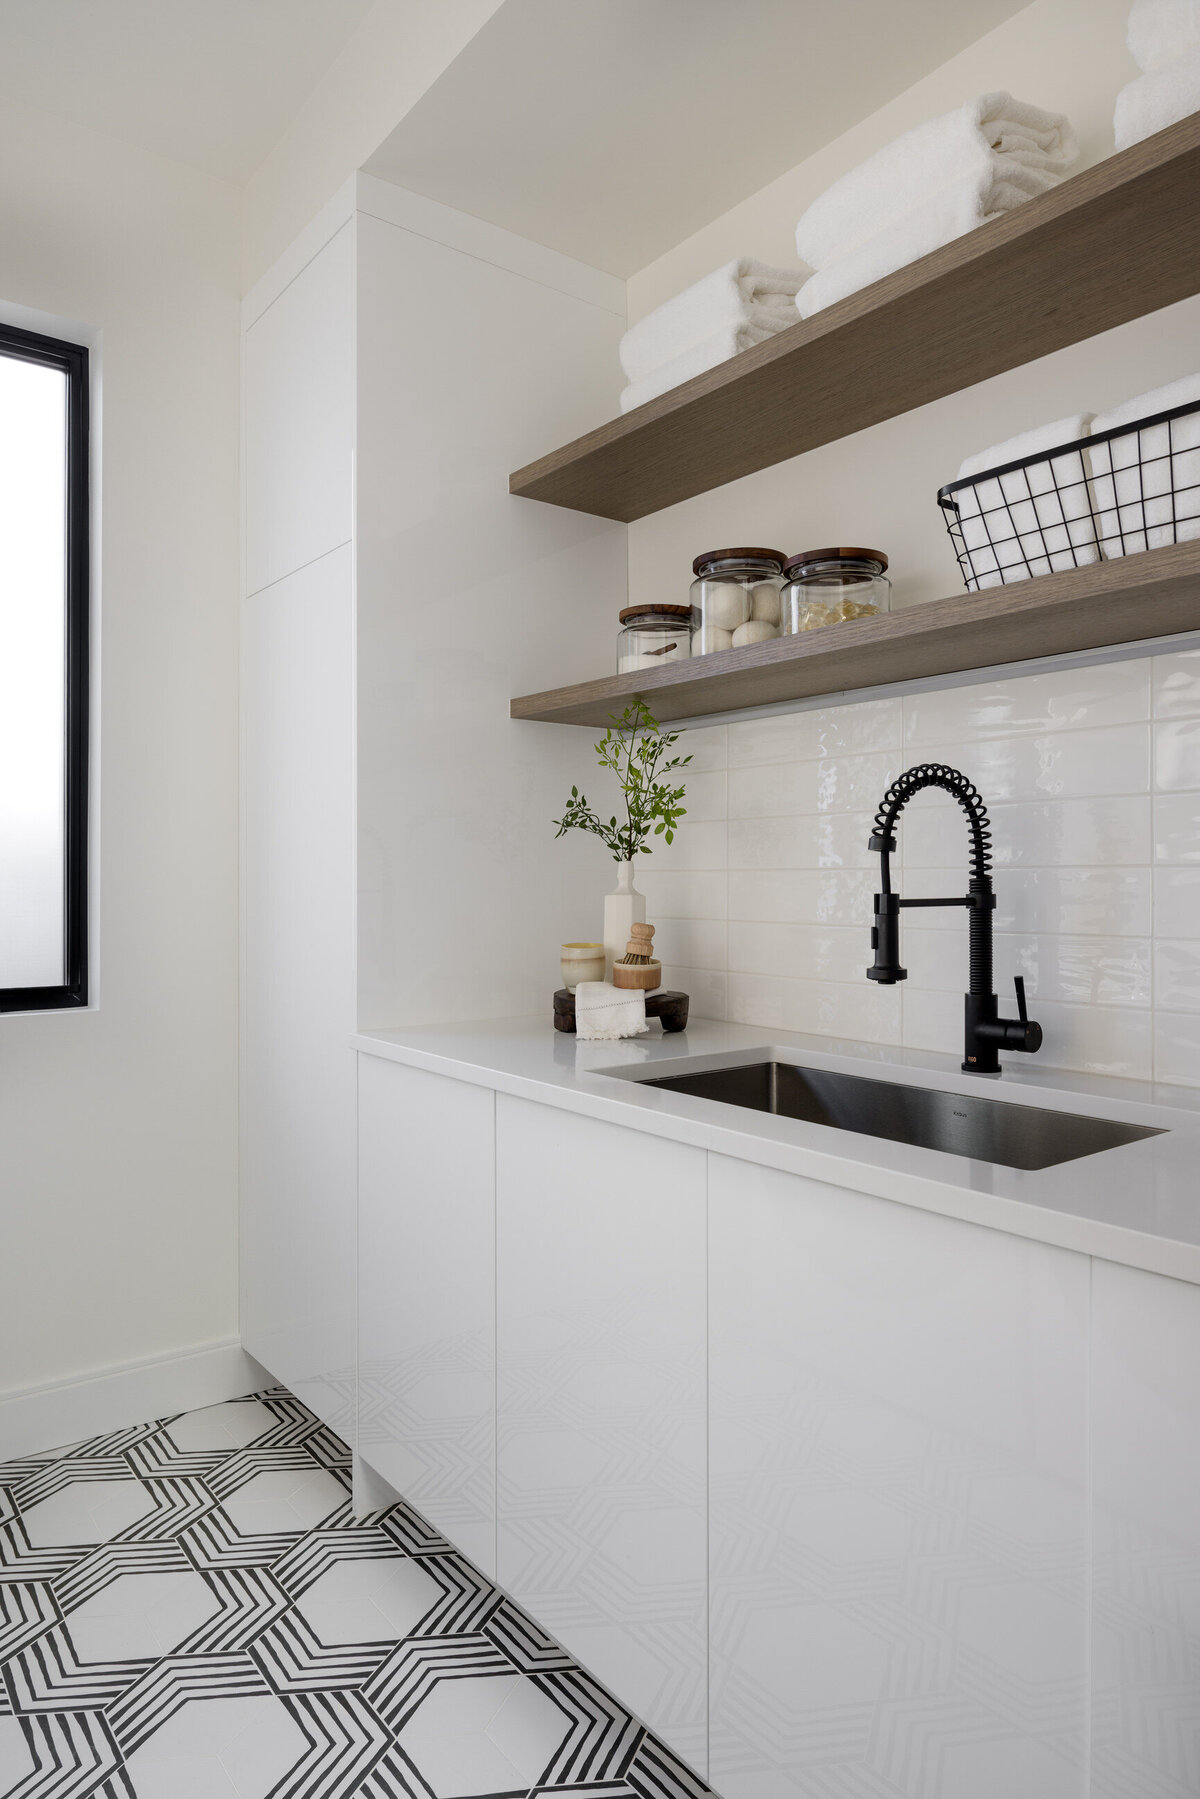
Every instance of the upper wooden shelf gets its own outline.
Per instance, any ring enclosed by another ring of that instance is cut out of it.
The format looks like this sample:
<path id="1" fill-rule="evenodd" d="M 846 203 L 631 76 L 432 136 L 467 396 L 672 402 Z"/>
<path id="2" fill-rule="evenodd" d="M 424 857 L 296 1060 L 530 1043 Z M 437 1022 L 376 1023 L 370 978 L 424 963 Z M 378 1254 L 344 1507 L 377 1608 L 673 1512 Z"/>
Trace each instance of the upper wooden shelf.
<path id="1" fill-rule="evenodd" d="M 701 717 L 1157 638 L 1200 629 L 1200 540 L 1018 583 L 917 605 L 880 618 L 858 620 L 632 674 L 618 675 L 512 700 L 509 712 L 514 719 L 602 726 L 640 696 L 660 722 Z"/>
<path id="2" fill-rule="evenodd" d="M 1193 115 L 835 305 L 511 475 L 511 493 L 628 522 L 916 407 L 1200 292 L 1200 115 Z"/>

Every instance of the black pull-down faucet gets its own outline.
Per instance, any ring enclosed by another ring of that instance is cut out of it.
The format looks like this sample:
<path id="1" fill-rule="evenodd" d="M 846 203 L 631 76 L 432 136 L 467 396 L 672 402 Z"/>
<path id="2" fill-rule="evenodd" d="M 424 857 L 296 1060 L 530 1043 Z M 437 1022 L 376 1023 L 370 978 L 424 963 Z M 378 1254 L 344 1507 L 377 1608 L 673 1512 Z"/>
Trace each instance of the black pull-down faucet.
<path id="1" fill-rule="evenodd" d="M 876 958 L 866 977 L 881 984 L 894 984 L 908 977 L 899 960 L 899 913 L 902 908 L 960 906 L 969 908 L 969 990 L 965 997 L 964 1071 L 991 1074 L 1000 1073 L 1000 1048 L 1034 1053 L 1044 1040 L 1041 1026 L 1027 1016 L 1023 977 L 1015 979 L 1019 1019 L 1001 1020 L 993 987 L 993 912 L 996 906 L 991 877 L 990 824 L 982 798 L 971 782 L 959 771 L 937 764 L 914 767 L 899 777 L 887 791 L 877 812 L 868 848 L 881 854 L 880 892 L 875 895 L 875 920 L 870 940 Z M 971 839 L 971 865 L 968 895 L 960 898 L 904 899 L 891 891 L 890 855 L 896 848 L 895 826 L 902 810 L 916 793 L 931 786 L 948 792 L 965 812 Z"/>

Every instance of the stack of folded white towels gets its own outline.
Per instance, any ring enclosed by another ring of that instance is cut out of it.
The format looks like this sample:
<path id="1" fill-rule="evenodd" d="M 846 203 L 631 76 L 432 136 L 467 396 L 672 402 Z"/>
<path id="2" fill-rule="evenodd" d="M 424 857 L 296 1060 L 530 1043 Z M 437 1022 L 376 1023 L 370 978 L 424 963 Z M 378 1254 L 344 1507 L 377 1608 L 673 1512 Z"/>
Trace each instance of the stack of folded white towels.
<path id="1" fill-rule="evenodd" d="M 726 263 L 639 321 L 620 341 L 620 360 L 628 383 L 619 400 L 623 414 L 796 323 L 795 296 L 803 281 L 803 272 L 771 268 L 753 259 L 741 258 Z"/>
<path id="2" fill-rule="evenodd" d="M 1114 118 L 1116 149 L 1125 149 L 1200 109 L 1200 0 L 1135 0 L 1127 26 L 1127 46 L 1142 74 L 1118 93 Z"/>
<path id="3" fill-rule="evenodd" d="M 1034 429 L 965 459 L 957 477 L 970 483 L 954 490 L 964 547 L 969 555 L 968 588 L 981 589 L 1200 537 L 1200 411 L 1138 430 L 1138 421 L 1187 405 L 1200 405 L 1200 375 L 1193 375 L 1133 398 L 1100 415 L 1077 414 Z M 1033 465 L 972 482 L 969 478 L 1033 456 L 1044 457 Z M 1050 451 L 1085 439 L 1084 447 L 1052 456 Z"/>
<path id="4" fill-rule="evenodd" d="M 797 253 L 816 273 L 799 291 L 795 305 L 806 318 L 1058 184 L 1076 160 L 1079 148 L 1069 120 L 998 92 L 986 94 L 903 135 L 828 188 L 806 211 L 796 228 Z"/>

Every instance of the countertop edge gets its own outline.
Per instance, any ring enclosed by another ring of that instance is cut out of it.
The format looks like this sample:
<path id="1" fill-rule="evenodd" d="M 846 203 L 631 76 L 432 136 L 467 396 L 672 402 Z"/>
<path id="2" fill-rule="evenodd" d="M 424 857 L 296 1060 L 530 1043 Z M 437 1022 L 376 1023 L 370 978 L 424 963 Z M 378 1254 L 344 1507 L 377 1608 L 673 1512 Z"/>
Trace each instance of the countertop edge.
<path id="1" fill-rule="evenodd" d="M 474 1085 L 784 1172 L 1105 1260 L 1200 1285 L 1200 1245 L 997 1195 L 983 1195 L 950 1182 L 939 1182 L 764 1138 L 750 1131 L 663 1113 L 643 1111 L 619 1097 L 568 1087 L 365 1032 L 355 1032 L 350 1039 L 353 1050 Z"/>

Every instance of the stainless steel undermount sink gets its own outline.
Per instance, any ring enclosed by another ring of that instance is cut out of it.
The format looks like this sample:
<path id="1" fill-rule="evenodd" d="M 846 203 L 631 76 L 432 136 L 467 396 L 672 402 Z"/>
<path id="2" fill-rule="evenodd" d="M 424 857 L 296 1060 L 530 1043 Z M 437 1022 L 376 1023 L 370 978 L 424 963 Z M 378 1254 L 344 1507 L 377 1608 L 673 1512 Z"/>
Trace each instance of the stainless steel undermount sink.
<path id="1" fill-rule="evenodd" d="M 1040 1170 L 1163 1133 L 1160 1129 L 1111 1121 L 1074 1113 L 863 1077 L 775 1060 L 682 1074 L 633 1076 L 641 1084 L 1026 1171 Z"/>

